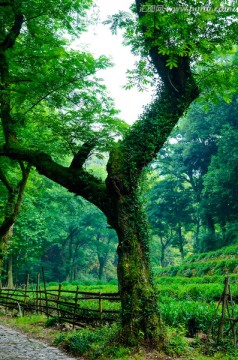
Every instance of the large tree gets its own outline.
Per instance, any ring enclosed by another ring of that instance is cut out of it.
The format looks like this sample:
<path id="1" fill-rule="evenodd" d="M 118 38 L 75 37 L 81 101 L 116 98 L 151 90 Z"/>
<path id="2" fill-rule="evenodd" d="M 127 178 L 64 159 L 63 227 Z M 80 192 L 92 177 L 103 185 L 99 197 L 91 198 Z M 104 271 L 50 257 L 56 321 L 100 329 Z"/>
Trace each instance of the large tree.
<path id="1" fill-rule="evenodd" d="M 134 10 L 137 15 L 136 19 L 131 18 L 121 22 L 126 26 L 126 36 L 134 47 L 150 55 L 155 70 L 160 76 L 159 94 L 154 102 L 145 111 L 140 120 L 134 124 L 119 142 L 108 141 L 113 133 L 118 133 L 118 122 L 113 115 L 109 104 L 93 75 L 97 69 L 105 67 L 107 63 L 104 59 L 94 60 L 89 54 L 70 51 L 62 41 L 64 31 L 71 33 L 80 32 L 84 26 L 82 18 L 91 1 L 83 0 L 45 2 L 40 0 L 22 1 L 10 0 L 6 2 L 0 2 L 0 10 L 5 17 L 1 30 L 0 56 L 1 78 L 1 117 L 6 142 L 1 151 L 1 155 L 31 163 L 42 174 L 97 206 L 106 216 L 110 226 L 116 230 L 118 237 L 118 276 L 122 307 L 121 325 L 122 323 L 121 340 L 130 345 L 142 343 L 155 347 L 158 343 L 159 319 L 155 292 L 152 282 L 150 269 L 147 222 L 139 196 L 141 174 L 146 165 L 153 159 L 165 141 L 172 129 L 189 105 L 198 95 L 198 89 L 193 77 L 190 65 L 192 56 L 194 61 L 200 57 L 211 54 L 217 44 L 224 41 L 230 46 L 228 33 L 235 35 L 233 16 L 229 12 L 229 19 L 226 24 L 227 13 L 208 13 L 199 11 L 194 2 L 194 11 L 185 11 L 171 12 L 168 7 L 162 12 L 151 6 L 162 5 L 176 7 L 179 3 L 172 1 L 164 2 L 136 0 Z M 107 167 L 107 179 L 103 181 L 84 169 L 83 165 L 94 148 L 110 151 Z M 71 149 L 73 153 L 72 161 L 68 166 L 52 158 L 47 142 L 55 140 L 59 132 L 63 139 L 67 139 L 68 148 L 62 139 L 63 150 Z M 27 131 L 27 124 L 37 123 L 34 134 Z M 41 131 L 37 128 L 40 122 L 42 127 Z"/>

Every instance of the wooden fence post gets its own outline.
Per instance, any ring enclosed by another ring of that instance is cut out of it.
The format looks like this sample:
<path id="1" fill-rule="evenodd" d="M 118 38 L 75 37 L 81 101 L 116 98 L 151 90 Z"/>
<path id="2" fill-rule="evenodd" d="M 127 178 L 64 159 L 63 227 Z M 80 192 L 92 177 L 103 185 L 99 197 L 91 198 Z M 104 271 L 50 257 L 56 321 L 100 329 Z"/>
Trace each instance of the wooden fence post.
<path id="1" fill-rule="evenodd" d="M 23 316 L 25 315 L 25 309 L 27 301 L 27 293 L 29 285 L 30 274 L 28 272 L 27 277 L 25 289 L 24 303 Z"/>
<path id="2" fill-rule="evenodd" d="M 9 294 L 9 292 L 10 294 L 9 289 L 7 289 L 6 303 L 6 313 L 8 310 L 8 304 Z"/>
<path id="3" fill-rule="evenodd" d="M 40 282 L 40 273 L 37 274 L 37 278 L 36 293 L 36 310 L 38 316 L 39 313 L 39 298 Z"/>
<path id="4" fill-rule="evenodd" d="M 42 266 L 42 272 L 43 278 L 44 288 L 45 298 L 46 314 L 48 318 L 49 316 L 48 300 L 46 287 L 45 276 L 44 269 Z"/>
<path id="5" fill-rule="evenodd" d="M 75 299 L 75 303 L 73 317 L 73 330 L 75 327 L 75 321 L 77 306 L 78 299 L 78 295 L 79 287 L 77 286 L 76 290 Z"/>
<path id="6" fill-rule="evenodd" d="M 232 331 L 233 335 L 234 347 L 238 346 L 237 345 L 236 328 L 236 322 L 234 308 L 234 304 L 232 296 L 230 284 L 229 285 L 229 292 L 231 307 L 232 319 L 230 315 L 229 314 L 230 320 L 230 327 Z"/>
<path id="7" fill-rule="evenodd" d="M 219 327 L 218 334 L 217 343 L 219 343 L 223 338 L 224 331 L 224 327 L 225 321 L 226 311 L 228 307 L 228 302 L 227 304 L 228 298 L 229 281 L 229 277 L 226 277 L 225 279 L 225 283 L 222 300 L 222 314 Z"/>
<path id="8" fill-rule="evenodd" d="M 40 284 L 39 287 L 39 311 L 42 315 L 43 312 L 42 305 L 42 292 Z"/>
<path id="9" fill-rule="evenodd" d="M 60 314 L 59 304 L 61 295 L 62 285 L 63 284 L 59 284 L 58 292 L 57 301 L 57 310 L 58 318 L 60 318 L 61 312 Z"/>
<path id="10" fill-rule="evenodd" d="M 101 292 L 99 292 L 99 306 L 100 318 L 100 322 L 102 322 L 103 316 L 103 310 L 102 301 Z"/>

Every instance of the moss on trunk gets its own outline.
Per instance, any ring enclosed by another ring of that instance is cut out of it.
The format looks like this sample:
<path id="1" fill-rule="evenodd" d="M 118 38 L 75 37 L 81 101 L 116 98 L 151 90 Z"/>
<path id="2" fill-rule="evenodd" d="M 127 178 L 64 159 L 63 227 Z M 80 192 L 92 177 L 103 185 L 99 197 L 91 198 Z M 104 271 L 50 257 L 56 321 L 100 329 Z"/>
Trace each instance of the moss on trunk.
<path id="1" fill-rule="evenodd" d="M 159 342 L 159 315 L 155 290 L 153 286 L 150 267 L 149 256 L 149 243 L 146 220 L 138 198 L 134 195 L 123 197 L 118 204 L 118 237 L 119 241 L 118 252 L 118 278 L 120 286 L 120 292 L 122 304 L 122 334 L 123 342 L 129 345 L 134 345 L 143 344 L 152 347 L 157 347 Z"/>

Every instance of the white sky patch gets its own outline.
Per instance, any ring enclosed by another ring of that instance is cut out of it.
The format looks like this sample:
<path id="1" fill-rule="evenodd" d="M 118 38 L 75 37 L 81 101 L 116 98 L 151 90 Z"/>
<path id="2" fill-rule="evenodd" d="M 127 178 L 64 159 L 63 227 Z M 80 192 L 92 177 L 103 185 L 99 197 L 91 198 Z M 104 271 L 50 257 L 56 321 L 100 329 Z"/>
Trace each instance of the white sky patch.
<path id="1" fill-rule="evenodd" d="M 115 67 L 98 72 L 99 77 L 103 78 L 111 96 L 115 102 L 115 107 L 122 112 L 118 115 L 125 121 L 130 124 L 137 120 L 139 115 L 143 110 L 143 105 L 150 103 L 152 94 L 152 89 L 148 87 L 148 91 L 140 92 L 135 88 L 128 90 L 123 89 L 123 86 L 127 83 L 126 74 L 126 70 L 132 69 L 135 62 L 137 60 L 135 56 L 131 54 L 129 46 L 123 46 L 122 41 L 123 41 L 122 34 L 112 35 L 108 25 L 103 25 L 102 22 L 106 20 L 108 15 L 112 15 L 120 11 L 129 11 L 129 8 L 132 3 L 132 0 L 121 0 L 117 2 L 112 0 L 95 0 L 95 4 L 98 6 L 99 12 L 99 20 L 97 25 L 91 26 L 89 27 L 88 32 L 82 35 L 79 41 L 74 42 L 73 47 L 79 49 L 82 47 L 82 43 L 87 45 L 87 49 L 96 57 L 103 55 L 110 57 Z"/>

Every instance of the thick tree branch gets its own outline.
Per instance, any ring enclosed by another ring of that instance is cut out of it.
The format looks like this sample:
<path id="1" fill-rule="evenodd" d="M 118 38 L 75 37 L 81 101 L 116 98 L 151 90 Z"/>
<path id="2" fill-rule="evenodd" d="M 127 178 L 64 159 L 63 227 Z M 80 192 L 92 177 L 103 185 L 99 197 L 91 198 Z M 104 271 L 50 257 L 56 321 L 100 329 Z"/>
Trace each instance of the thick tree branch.
<path id="1" fill-rule="evenodd" d="M 12 190 L 13 192 L 13 187 L 12 185 L 6 177 L 1 167 L 0 168 L 0 179 L 7 189 L 7 190 L 11 192 Z"/>
<path id="2" fill-rule="evenodd" d="M 15 13 L 15 19 L 13 25 L 8 34 L 0 45 L 0 49 L 1 51 L 5 51 L 8 49 L 12 48 L 14 45 L 16 40 L 20 33 L 24 19 L 24 17 L 20 10 L 19 12 L 18 12 Z"/>
<path id="3" fill-rule="evenodd" d="M 126 171 L 126 176 L 130 179 L 126 191 L 128 191 L 132 184 L 138 179 L 143 168 L 154 159 L 168 137 L 181 116 L 190 104 L 198 95 L 198 90 L 193 78 L 190 68 L 188 57 L 178 57 L 178 67 L 171 69 L 165 65 L 169 57 L 159 54 L 159 49 L 154 44 L 152 40 L 144 35 L 145 46 L 149 49 L 150 56 L 159 76 L 163 82 L 163 86 L 159 89 L 157 98 L 152 104 L 148 106 L 144 113 L 141 117 L 141 121 L 136 122 L 131 128 L 127 136 L 121 144 L 121 148 L 123 156 L 121 163 L 122 168 Z M 139 20 L 147 14 L 141 11 L 141 6 L 146 4 L 147 0 L 135 0 L 136 4 Z M 113 177 L 116 178 L 118 189 L 122 188 L 119 178 L 115 172 Z M 145 34 L 148 29 L 142 24 L 141 31 Z M 118 169 L 115 171 L 119 172 L 122 171 Z M 157 35 L 155 30 L 155 38 Z"/>
<path id="4" fill-rule="evenodd" d="M 98 207 L 104 212 L 107 207 L 107 197 L 105 185 L 103 182 L 91 174 L 82 169 L 76 169 L 65 167 L 53 161 L 51 157 L 45 153 L 22 149 L 24 148 L 9 148 L 6 150 L 4 149 L 0 150 L 0 156 L 6 156 L 12 159 L 25 161 L 35 166 L 38 172 L 55 182 L 65 187 L 71 192 L 83 197 Z"/>
<path id="5" fill-rule="evenodd" d="M 144 40 L 146 47 L 150 49 L 149 54 L 156 69 L 158 74 L 162 80 L 164 84 L 170 91 L 184 93 L 187 97 L 191 97 L 191 101 L 198 96 L 198 90 L 193 80 L 190 68 L 190 60 L 187 56 L 178 57 L 178 66 L 171 69 L 166 65 L 167 60 L 170 59 L 168 55 L 159 54 L 159 50 L 157 46 L 153 46 L 152 40 L 145 36 Z M 147 3 L 147 0 L 135 0 L 138 15 L 140 19 L 149 14 L 153 17 L 153 13 L 147 13 L 142 11 L 142 7 Z M 159 30 L 155 28 L 154 31 L 154 40 L 159 34 Z M 141 29 L 144 34 L 148 30 L 146 26 L 142 25 Z M 160 2 L 161 7 L 164 2 Z"/>
<path id="6" fill-rule="evenodd" d="M 73 169 L 78 169 L 82 168 L 83 165 L 90 155 L 91 151 L 92 151 L 96 144 L 96 140 L 94 139 L 91 140 L 83 144 L 77 153 L 74 157 L 71 163 L 70 168 Z"/>

